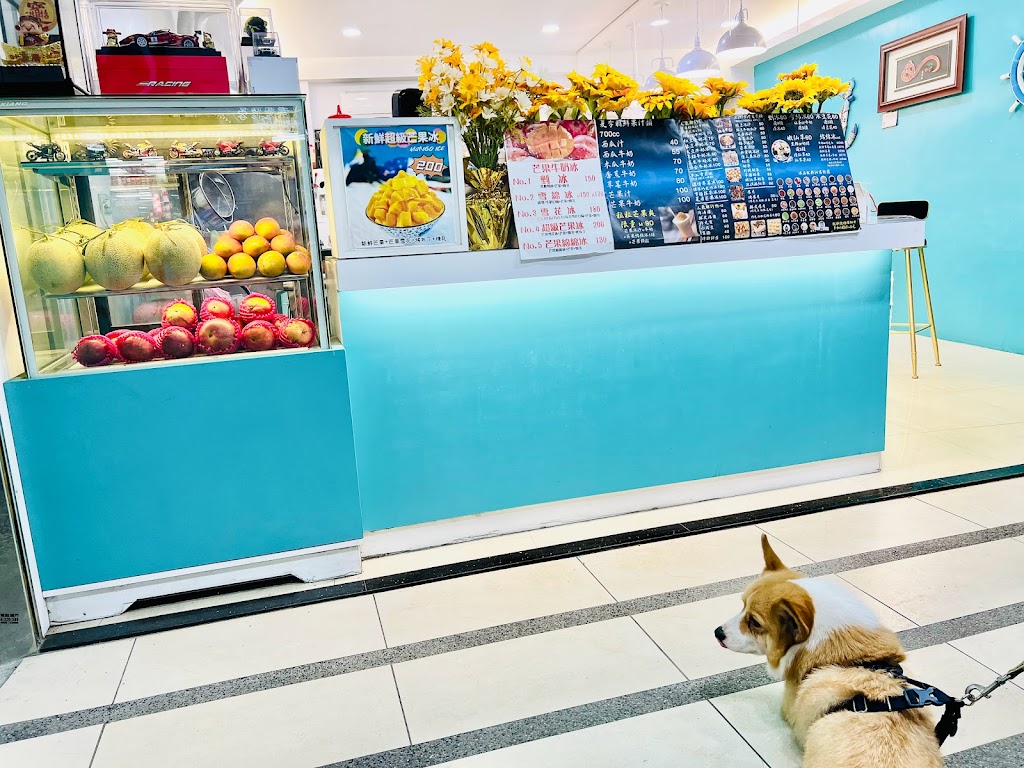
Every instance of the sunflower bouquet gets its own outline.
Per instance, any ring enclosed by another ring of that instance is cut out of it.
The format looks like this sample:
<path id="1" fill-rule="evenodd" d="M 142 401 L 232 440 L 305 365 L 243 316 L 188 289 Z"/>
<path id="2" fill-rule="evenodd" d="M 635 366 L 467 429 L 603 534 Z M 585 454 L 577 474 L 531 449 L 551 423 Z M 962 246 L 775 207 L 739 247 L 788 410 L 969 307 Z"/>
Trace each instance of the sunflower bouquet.
<path id="1" fill-rule="evenodd" d="M 708 119 L 730 114 L 734 111 L 726 107 L 730 101 L 743 93 L 746 83 L 726 81 L 720 78 L 710 78 L 701 86 L 666 72 L 658 72 L 653 75 L 660 85 L 660 90 L 639 94 L 638 101 L 645 110 L 646 117 L 664 119 L 673 117 L 685 120 Z"/>
<path id="2" fill-rule="evenodd" d="M 750 112 L 763 114 L 782 113 L 805 113 L 822 112 L 825 104 L 828 100 L 843 93 L 850 87 L 839 78 L 826 77 L 817 75 L 817 64 L 805 64 L 790 73 L 783 73 L 778 76 L 779 83 L 774 86 L 743 97 L 739 100 L 739 106 Z"/>
<path id="3" fill-rule="evenodd" d="M 419 86 L 423 93 L 424 115 L 454 117 L 460 125 L 471 163 L 478 168 L 497 169 L 499 150 L 503 145 L 505 133 L 528 116 L 533 106 L 531 91 L 539 81 L 529 70 L 530 62 L 526 59 L 515 69 L 508 66 L 494 45 L 485 41 L 471 48 L 471 54 L 465 56 L 461 47 L 449 40 L 435 40 L 434 52 L 417 60 L 420 68 Z"/>

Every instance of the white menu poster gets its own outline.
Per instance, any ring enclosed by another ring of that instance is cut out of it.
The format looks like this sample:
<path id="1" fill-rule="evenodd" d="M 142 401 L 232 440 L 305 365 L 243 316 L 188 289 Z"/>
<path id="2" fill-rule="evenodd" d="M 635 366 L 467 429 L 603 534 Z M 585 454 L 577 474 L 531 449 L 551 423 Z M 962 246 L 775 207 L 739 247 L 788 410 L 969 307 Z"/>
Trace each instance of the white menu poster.
<path id="1" fill-rule="evenodd" d="M 514 215 L 522 261 L 607 253 L 615 248 L 602 176 L 595 122 L 579 120 L 533 123 L 517 128 L 506 136 L 505 149 Z"/>

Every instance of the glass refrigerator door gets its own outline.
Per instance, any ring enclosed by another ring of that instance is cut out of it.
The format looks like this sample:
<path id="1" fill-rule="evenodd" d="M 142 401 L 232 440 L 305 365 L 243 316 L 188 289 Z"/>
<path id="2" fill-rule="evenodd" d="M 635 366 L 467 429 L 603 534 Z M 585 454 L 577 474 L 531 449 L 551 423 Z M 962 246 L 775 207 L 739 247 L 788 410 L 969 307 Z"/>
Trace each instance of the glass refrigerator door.
<path id="1" fill-rule="evenodd" d="M 76 372 L 95 366 L 175 360 L 195 356 L 300 348 L 326 343 L 319 251 L 315 227 L 303 104 L 299 98 L 234 98 L 114 99 L 39 100 L 0 114 L 0 164 L 2 168 L 4 246 L 29 374 Z M 180 326 L 191 335 L 165 332 L 166 326 Z"/>

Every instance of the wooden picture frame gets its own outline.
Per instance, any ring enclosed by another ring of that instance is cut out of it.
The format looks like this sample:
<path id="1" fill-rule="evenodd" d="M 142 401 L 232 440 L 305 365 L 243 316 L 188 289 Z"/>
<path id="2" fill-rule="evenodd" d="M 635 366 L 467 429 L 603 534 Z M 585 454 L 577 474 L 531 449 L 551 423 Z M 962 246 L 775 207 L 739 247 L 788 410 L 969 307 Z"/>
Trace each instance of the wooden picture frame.
<path id="1" fill-rule="evenodd" d="M 878 112 L 886 112 L 961 93 L 964 89 L 968 15 L 964 14 L 884 45 L 880 48 Z"/>

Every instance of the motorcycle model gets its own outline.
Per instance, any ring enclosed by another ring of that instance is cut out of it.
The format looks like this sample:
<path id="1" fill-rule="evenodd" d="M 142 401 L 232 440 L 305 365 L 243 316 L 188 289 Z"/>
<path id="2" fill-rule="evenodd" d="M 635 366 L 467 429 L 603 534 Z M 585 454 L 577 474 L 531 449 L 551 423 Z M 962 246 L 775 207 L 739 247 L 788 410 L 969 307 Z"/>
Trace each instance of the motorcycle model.
<path id="1" fill-rule="evenodd" d="M 104 161 L 117 155 L 116 149 L 103 142 L 80 145 L 72 152 L 72 159 L 79 162 L 89 162 Z"/>
<path id="2" fill-rule="evenodd" d="M 25 155 L 28 162 L 64 162 L 67 158 L 65 153 L 58 144 L 52 143 L 36 144 L 28 141 L 30 148 Z"/>
<path id="3" fill-rule="evenodd" d="M 122 152 L 122 157 L 126 160 L 150 157 L 159 157 L 157 151 L 153 144 L 147 140 L 135 145 L 128 144 Z"/>
<path id="4" fill-rule="evenodd" d="M 256 148 L 248 150 L 248 154 L 253 154 L 261 156 L 272 156 L 277 155 L 284 156 L 289 154 L 289 147 L 283 142 L 276 142 L 272 140 L 261 140 Z"/>
<path id="5" fill-rule="evenodd" d="M 168 152 L 169 157 L 173 159 L 182 158 L 200 158 L 204 156 L 204 151 L 198 147 L 198 142 L 187 143 L 178 141 L 174 141 L 170 146 Z"/>
<path id="6" fill-rule="evenodd" d="M 213 151 L 215 156 L 220 157 L 238 157 L 247 154 L 247 150 L 243 148 L 243 141 L 231 141 L 221 140 L 216 143 Z"/>

